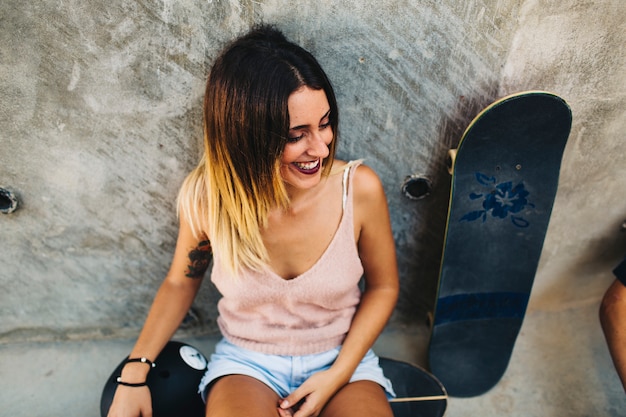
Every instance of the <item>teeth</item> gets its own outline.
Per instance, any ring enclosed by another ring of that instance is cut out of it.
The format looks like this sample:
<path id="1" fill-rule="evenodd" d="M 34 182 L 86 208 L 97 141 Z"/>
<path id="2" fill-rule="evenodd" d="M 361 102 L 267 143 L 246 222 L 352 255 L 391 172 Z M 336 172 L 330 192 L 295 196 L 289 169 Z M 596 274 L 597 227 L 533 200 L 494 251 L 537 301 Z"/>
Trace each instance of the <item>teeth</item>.
<path id="1" fill-rule="evenodd" d="M 294 162 L 294 165 L 303 170 L 311 170 L 316 168 L 319 164 L 320 160 L 318 158 L 318 160 L 311 162 Z"/>

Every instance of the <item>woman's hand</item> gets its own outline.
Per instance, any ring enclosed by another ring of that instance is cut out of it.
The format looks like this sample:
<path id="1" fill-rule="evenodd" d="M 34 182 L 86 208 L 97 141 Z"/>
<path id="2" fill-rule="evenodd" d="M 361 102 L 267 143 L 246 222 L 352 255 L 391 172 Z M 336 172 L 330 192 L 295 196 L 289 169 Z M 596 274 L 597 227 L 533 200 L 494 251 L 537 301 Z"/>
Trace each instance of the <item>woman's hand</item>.
<path id="1" fill-rule="evenodd" d="M 152 409 L 151 394 L 149 389 L 147 386 L 139 387 L 132 387 L 118 386 L 108 413 L 108 417 L 152 417 Z"/>
<path id="2" fill-rule="evenodd" d="M 327 403 L 332 397 L 347 381 L 343 382 L 341 377 L 331 369 L 324 371 L 318 372 L 305 381 L 301 386 L 279 403 L 278 412 L 281 417 L 317 417 Z"/>

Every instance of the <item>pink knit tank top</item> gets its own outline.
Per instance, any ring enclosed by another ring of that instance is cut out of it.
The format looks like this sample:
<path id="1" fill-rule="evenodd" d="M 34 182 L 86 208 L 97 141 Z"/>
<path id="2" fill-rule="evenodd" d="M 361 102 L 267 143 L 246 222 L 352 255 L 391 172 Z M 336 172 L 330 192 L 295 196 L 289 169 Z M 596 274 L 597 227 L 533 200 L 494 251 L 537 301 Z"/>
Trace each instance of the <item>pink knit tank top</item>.
<path id="1" fill-rule="evenodd" d="M 345 169 L 343 186 L 344 208 L 342 218 L 333 238 L 326 250 L 309 270 L 288 281 L 271 271 L 261 272 L 246 270 L 237 278 L 227 275 L 216 260 L 210 277 L 222 296 L 218 304 L 219 315 L 217 322 L 224 337 L 232 343 L 244 348 L 268 354 L 296 356 L 317 353 L 332 349 L 342 343 L 348 331 L 361 296 L 358 284 L 364 271 L 358 253 L 354 235 L 353 218 L 352 175 L 359 162 Z"/>

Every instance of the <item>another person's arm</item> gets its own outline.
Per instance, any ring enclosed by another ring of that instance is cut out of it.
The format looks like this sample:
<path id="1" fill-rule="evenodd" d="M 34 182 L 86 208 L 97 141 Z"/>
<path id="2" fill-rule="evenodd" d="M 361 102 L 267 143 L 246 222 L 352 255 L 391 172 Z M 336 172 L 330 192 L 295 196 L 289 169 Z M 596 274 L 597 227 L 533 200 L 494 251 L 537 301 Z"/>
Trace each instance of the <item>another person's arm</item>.
<path id="1" fill-rule="evenodd" d="M 600 321 L 615 368 L 619 376 L 626 392 L 626 287 L 620 280 L 616 279 L 607 290 L 603 298 L 600 309 Z M 622 264 L 626 268 L 626 259 Z"/>

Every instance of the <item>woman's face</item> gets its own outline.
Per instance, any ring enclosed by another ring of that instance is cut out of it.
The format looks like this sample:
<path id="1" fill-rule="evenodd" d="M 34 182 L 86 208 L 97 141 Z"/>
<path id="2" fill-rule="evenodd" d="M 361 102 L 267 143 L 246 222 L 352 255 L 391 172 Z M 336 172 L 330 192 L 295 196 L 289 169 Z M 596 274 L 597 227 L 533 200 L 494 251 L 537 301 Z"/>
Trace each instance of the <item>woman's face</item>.
<path id="1" fill-rule="evenodd" d="M 330 107 L 324 90 L 314 90 L 305 86 L 291 94 L 288 99 L 289 125 L 289 138 L 282 155 L 281 162 L 281 174 L 285 183 L 294 187 L 304 189 L 310 188 L 318 184 L 321 178 L 322 168 L 322 161 L 329 156 L 329 146 L 333 138 L 333 133 L 330 123 Z"/>

